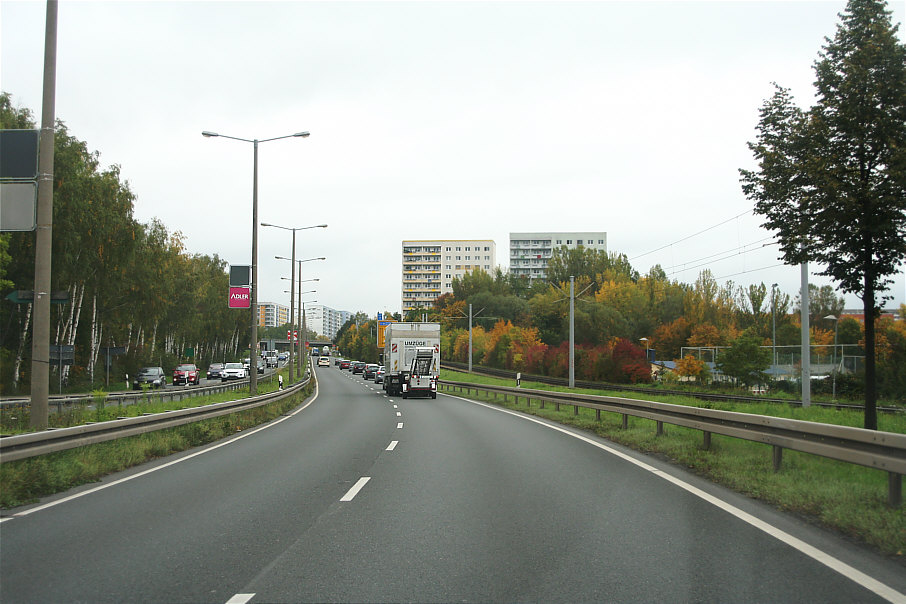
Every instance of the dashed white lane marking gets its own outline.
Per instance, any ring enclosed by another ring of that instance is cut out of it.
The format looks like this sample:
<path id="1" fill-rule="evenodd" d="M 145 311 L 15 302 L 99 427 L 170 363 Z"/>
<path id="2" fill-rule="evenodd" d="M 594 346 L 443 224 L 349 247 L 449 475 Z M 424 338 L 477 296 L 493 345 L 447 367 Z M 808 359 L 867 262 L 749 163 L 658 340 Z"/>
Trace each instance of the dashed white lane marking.
<path id="1" fill-rule="evenodd" d="M 620 451 L 562 427 L 552 425 L 532 417 L 491 405 L 451 395 L 447 395 L 454 398 L 529 421 L 580 440 L 629 462 L 679 487 L 773 537 L 840 574 L 889 602 L 901 604 L 906 603 L 906 595 L 821 550 L 717 497 L 710 494 L 684 481 Z"/>
<path id="2" fill-rule="evenodd" d="M 227 604 L 245 604 L 249 602 L 256 594 L 252 593 L 250 594 L 236 594 L 225 603 Z"/>
<path id="3" fill-rule="evenodd" d="M 394 409 L 398 408 L 398 405 L 394 404 L 393 407 L 394 408 L 396 408 Z"/>
<path id="4" fill-rule="evenodd" d="M 398 423 L 397 425 L 397 429 L 402 429 L 403 427 L 403 423 Z"/>
<path id="5" fill-rule="evenodd" d="M 399 418 L 401 416 L 401 412 L 397 411 L 396 414 Z"/>
<path id="6" fill-rule="evenodd" d="M 390 443 L 386 449 L 388 451 L 393 451 L 396 447 L 399 442 L 394 440 L 390 442 Z"/>
<path id="7" fill-rule="evenodd" d="M 370 479 L 370 477 L 362 477 L 354 484 L 340 500 L 341 502 L 345 502 L 352 501 L 359 492 L 367 483 Z"/>

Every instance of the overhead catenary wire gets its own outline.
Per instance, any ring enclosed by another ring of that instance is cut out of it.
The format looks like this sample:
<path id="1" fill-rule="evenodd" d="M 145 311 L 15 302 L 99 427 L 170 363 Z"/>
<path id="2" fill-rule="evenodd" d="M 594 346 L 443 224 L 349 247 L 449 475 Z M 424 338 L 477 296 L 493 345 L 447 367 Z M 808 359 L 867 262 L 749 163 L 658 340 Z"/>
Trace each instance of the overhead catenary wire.
<path id="1" fill-rule="evenodd" d="M 728 223 L 752 212 L 754 210 L 750 209 L 741 213 L 693 234 L 689 235 L 678 240 L 655 249 L 635 256 L 628 260 L 632 261 L 668 248 L 703 234 L 716 228 Z"/>

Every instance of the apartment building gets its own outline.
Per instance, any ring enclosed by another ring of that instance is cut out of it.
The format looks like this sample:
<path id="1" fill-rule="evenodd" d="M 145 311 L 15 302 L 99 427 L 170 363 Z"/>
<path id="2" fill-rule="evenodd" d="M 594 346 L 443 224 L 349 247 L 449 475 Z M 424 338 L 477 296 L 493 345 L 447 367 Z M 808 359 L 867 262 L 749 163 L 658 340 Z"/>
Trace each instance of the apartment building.
<path id="1" fill-rule="evenodd" d="M 436 298 L 446 293 L 452 293 L 452 280 L 478 268 L 491 274 L 496 266 L 496 245 L 493 240 L 403 240 L 402 245 L 402 314 L 416 308 L 432 308 Z"/>
<path id="2" fill-rule="evenodd" d="M 263 328 L 280 326 L 289 323 L 289 307 L 287 306 L 271 302 L 258 302 L 258 326 Z"/>
<path id="3" fill-rule="evenodd" d="M 313 332 L 318 335 L 324 336 L 334 341 L 339 330 L 354 314 L 349 311 L 338 310 L 319 304 L 304 304 L 306 329 L 309 333 Z"/>
<path id="4" fill-rule="evenodd" d="M 542 232 L 524 233 L 510 233 L 510 274 L 518 276 L 525 276 L 531 280 L 547 278 L 547 266 L 554 250 L 564 246 L 570 249 L 574 249 L 580 246 L 606 252 L 606 232 Z"/>

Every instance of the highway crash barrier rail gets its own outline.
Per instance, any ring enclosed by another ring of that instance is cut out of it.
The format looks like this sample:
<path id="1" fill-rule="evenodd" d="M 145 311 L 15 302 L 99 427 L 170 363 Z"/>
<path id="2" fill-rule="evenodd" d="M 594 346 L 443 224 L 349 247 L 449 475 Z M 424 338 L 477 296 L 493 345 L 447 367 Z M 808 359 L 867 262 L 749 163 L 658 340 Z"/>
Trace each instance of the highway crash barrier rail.
<path id="1" fill-rule="evenodd" d="M 163 402 L 167 401 L 171 402 L 180 401 L 186 398 L 222 393 L 248 386 L 249 379 L 245 378 L 241 380 L 234 380 L 211 386 L 183 386 L 169 385 L 165 388 L 107 392 L 103 394 L 104 405 L 116 405 L 125 406 L 131 404 L 147 402 L 151 400 Z M 60 413 L 67 407 L 94 403 L 96 399 L 94 394 L 70 394 L 66 395 L 51 395 L 47 405 Z M 14 408 L 28 407 L 31 399 L 27 397 L 17 398 L 13 397 L 0 401 L 0 409 L 6 410 Z M 277 379 L 273 373 L 259 379 L 257 383 L 263 383 Z"/>
<path id="2" fill-rule="evenodd" d="M 671 424 L 703 431 L 703 449 L 710 449 L 712 433 L 772 445 L 774 470 L 779 472 L 784 448 L 877 469 L 888 472 L 888 504 L 896 509 L 902 505 L 902 477 L 906 472 L 906 434 L 902 434 L 782 418 L 606 396 L 546 391 L 458 382 L 444 380 L 439 382 L 439 389 L 469 394 L 483 392 L 497 397 L 502 395 L 505 403 L 512 396 L 517 406 L 522 398 L 528 407 L 536 400 L 542 409 L 547 404 L 553 404 L 558 412 L 561 404 L 574 406 L 574 415 L 578 415 L 580 407 L 594 409 L 600 422 L 602 411 L 622 414 L 622 428 L 627 430 L 629 415 L 655 421 L 658 436 L 664 433 L 664 424 Z"/>
<path id="3" fill-rule="evenodd" d="M 284 389 L 238 400 L 139 416 L 39 432 L 0 437 L 0 464 L 26 458 L 174 427 L 259 407 L 296 394 L 310 382 L 310 376 Z"/>

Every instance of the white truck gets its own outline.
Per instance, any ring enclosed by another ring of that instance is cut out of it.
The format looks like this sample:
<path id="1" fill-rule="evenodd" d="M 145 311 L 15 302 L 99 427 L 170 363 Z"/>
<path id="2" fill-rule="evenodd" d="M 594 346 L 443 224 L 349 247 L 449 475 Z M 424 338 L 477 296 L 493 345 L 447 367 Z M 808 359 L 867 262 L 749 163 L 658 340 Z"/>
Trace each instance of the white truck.
<path id="1" fill-rule="evenodd" d="M 411 392 L 409 385 L 413 363 L 416 359 L 418 348 L 433 350 L 431 362 L 427 372 L 434 377 L 434 396 L 436 396 L 436 380 L 439 373 L 440 361 L 440 325 L 436 323 L 399 323 L 387 324 L 384 333 L 384 346 L 383 363 L 385 367 L 385 373 L 383 385 L 389 395 L 406 396 Z M 406 384 L 406 394 L 404 394 L 404 384 Z M 419 384 L 423 381 L 420 374 Z M 418 392 L 425 392 L 419 388 Z"/>
<path id="2" fill-rule="evenodd" d="M 439 364 L 439 350 L 435 348 L 422 348 L 417 348 L 408 373 L 404 377 L 402 383 L 402 399 L 414 396 L 430 396 L 433 400 L 437 395 L 437 384 Z"/>

